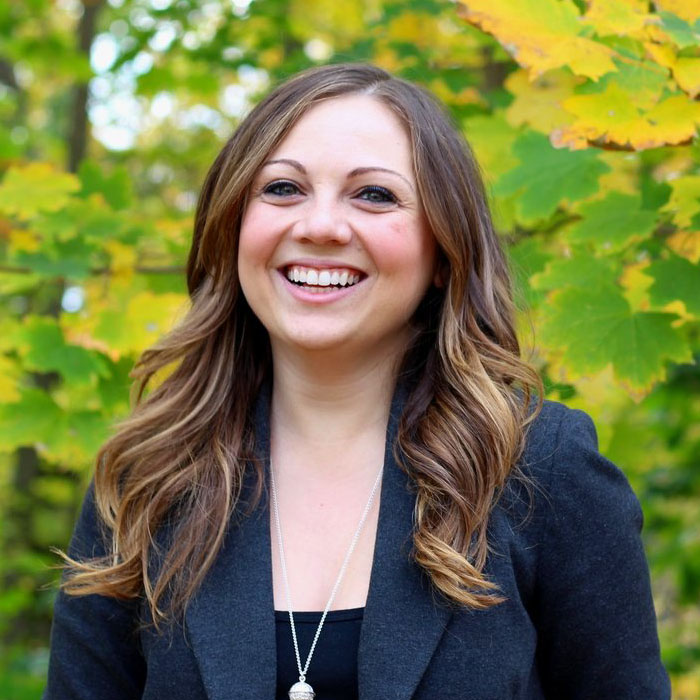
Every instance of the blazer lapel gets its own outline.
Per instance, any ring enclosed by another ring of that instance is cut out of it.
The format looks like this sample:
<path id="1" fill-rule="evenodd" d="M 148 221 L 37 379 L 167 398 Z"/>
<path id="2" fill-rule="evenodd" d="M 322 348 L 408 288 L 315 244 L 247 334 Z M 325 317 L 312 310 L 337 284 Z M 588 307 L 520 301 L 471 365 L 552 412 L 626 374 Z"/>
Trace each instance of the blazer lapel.
<path id="1" fill-rule="evenodd" d="M 276 640 L 272 581 L 268 499 L 266 491 L 254 513 L 231 524 L 223 548 L 197 594 L 190 604 L 186 614 L 187 626 L 209 700 L 229 700 L 234 697 L 274 698 L 276 691 Z M 267 474 L 269 455 L 269 396 L 264 386 L 256 406 L 256 451 L 264 460 Z M 242 494 L 243 502 L 252 489 L 254 481 L 253 470 L 249 470 Z"/>
<path id="2" fill-rule="evenodd" d="M 437 605 L 427 578 L 410 559 L 411 540 L 415 495 L 410 489 L 409 479 L 395 461 L 392 449 L 405 396 L 399 387 L 393 402 L 388 426 L 378 528 L 369 590 L 362 627 L 359 651 L 358 674 L 360 700 L 405 700 L 411 697 L 427 667 L 452 614 L 446 605 Z"/>

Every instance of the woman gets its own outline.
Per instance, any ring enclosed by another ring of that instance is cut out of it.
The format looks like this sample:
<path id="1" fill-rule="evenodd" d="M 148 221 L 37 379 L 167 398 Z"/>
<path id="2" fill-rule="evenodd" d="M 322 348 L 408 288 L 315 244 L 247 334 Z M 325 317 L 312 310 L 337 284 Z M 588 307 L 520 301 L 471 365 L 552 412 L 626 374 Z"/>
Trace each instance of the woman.
<path id="1" fill-rule="evenodd" d="M 69 553 L 71 566 L 56 604 L 47 698 L 287 698 L 452 698 L 668 698 L 668 680 L 661 664 L 646 563 L 639 537 L 641 510 L 622 473 L 597 453 L 593 426 L 585 414 L 532 398 L 541 392 L 535 372 L 518 357 L 507 268 L 491 224 L 477 167 L 461 137 L 429 94 L 370 65 L 338 65 L 309 70 L 277 88 L 247 117 L 218 156 L 201 193 L 187 273 L 193 308 L 180 326 L 139 360 L 140 398 L 149 379 L 165 366 L 176 366 L 103 447 Z"/>

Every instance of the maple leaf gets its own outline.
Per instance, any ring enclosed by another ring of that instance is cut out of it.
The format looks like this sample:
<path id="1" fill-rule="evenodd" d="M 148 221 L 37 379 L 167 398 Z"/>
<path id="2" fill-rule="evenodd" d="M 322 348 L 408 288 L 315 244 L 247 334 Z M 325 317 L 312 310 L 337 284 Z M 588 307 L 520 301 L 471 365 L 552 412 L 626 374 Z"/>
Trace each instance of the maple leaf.
<path id="1" fill-rule="evenodd" d="M 5 451 L 12 450 L 19 446 L 33 445 L 54 435 L 60 428 L 63 422 L 63 413 L 56 403 L 46 392 L 32 388 L 23 388 L 19 401 L 0 404 L 0 423 L 4 427 L 0 433 L 0 448 Z"/>
<path id="2" fill-rule="evenodd" d="M 684 95 L 672 95 L 643 113 L 635 106 L 633 97 L 614 82 L 610 82 L 603 92 L 595 94 L 573 95 L 562 103 L 565 110 L 576 117 L 574 123 L 559 130 L 551 138 L 556 145 L 566 145 L 576 148 L 586 147 L 592 141 L 629 149 L 643 149 L 685 142 L 695 135 L 700 119 L 700 104 L 695 103 Z"/>
<path id="3" fill-rule="evenodd" d="M 53 319 L 31 316 L 25 319 L 23 324 L 15 333 L 15 340 L 24 366 L 28 369 L 41 372 L 58 371 L 69 383 L 93 383 L 97 376 L 105 374 L 107 370 L 105 364 L 97 354 L 80 347 L 67 344 L 59 327 Z"/>
<path id="4" fill-rule="evenodd" d="M 0 187 L 0 211 L 6 214 L 16 216 L 21 219 L 27 219 L 42 211 L 58 211 L 70 200 L 70 195 L 80 189 L 80 183 L 77 177 L 69 173 L 59 172 L 47 163 L 31 163 L 24 166 L 12 167 L 8 170 Z"/>
<path id="5" fill-rule="evenodd" d="M 567 237 L 573 243 L 591 242 L 600 250 L 610 252 L 621 250 L 632 242 L 645 238 L 654 230 L 658 213 L 654 211 L 641 209 L 641 196 L 611 191 L 602 199 L 582 204 L 577 211 L 583 218 L 569 228 Z"/>
<path id="6" fill-rule="evenodd" d="M 649 390 L 653 383 L 665 377 L 666 361 L 691 362 L 692 356 L 687 341 L 671 324 L 678 318 L 673 314 L 655 312 L 633 311 L 620 291 L 609 287 L 585 290 L 569 288 L 554 294 L 551 299 L 552 310 L 544 319 L 540 331 L 540 344 L 555 348 L 562 353 L 562 362 L 575 377 L 601 371 L 610 363 L 617 379 L 636 392 Z"/>
<path id="7" fill-rule="evenodd" d="M 533 76 L 555 68 L 568 66 L 574 74 L 586 76 L 594 80 L 616 68 L 612 60 L 615 52 L 607 46 L 582 35 L 585 29 L 576 6 L 571 0 L 504 0 L 497 2 L 490 0 L 459 0 L 458 14 L 468 22 L 493 35 L 509 52 L 521 66 L 528 68 Z"/>
<path id="8" fill-rule="evenodd" d="M 651 16 L 647 12 L 647 3 L 639 0 L 590 0 L 584 18 L 595 30 L 599 36 L 613 35 L 622 36 L 644 36 L 644 29 L 651 20 Z"/>
<path id="9" fill-rule="evenodd" d="M 532 276 L 530 282 L 535 289 L 542 290 L 562 289 L 566 287 L 572 287 L 584 289 L 598 288 L 614 288 L 615 280 L 619 270 L 615 260 L 611 258 L 598 258 L 581 251 L 567 258 L 560 258 L 550 261 L 542 271 Z"/>
<path id="10" fill-rule="evenodd" d="M 153 343 L 170 328 L 181 314 L 188 300 L 185 295 L 170 293 L 155 294 L 148 291 L 140 291 L 126 301 L 123 307 L 106 308 L 95 321 L 93 332 L 95 338 L 106 342 L 110 348 L 120 355 L 141 351 Z"/>
<path id="11" fill-rule="evenodd" d="M 558 127 L 573 121 L 573 117 L 562 109 L 561 101 L 570 95 L 575 87 L 584 80 L 563 69 L 550 71 L 534 79 L 530 78 L 525 70 L 519 69 L 509 75 L 504 84 L 505 88 L 515 97 L 505 111 L 505 117 L 511 125 L 518 126 L 528 124 L 535 130 L 547 133 Z"/>
<path id="12" fill-rule="evenodd" d="M 536 132 L 526 132 L 515 142 L 513 150 L 521 164 L 502 176 L 494 185 L 494 193 L 498 195 L 518 194 L 516 209 L 520 221 L 531 222 L 550 216 L 562 202 L 571 202 L 589 196 L 597 191 L 599 176 L 609 171 L 609 167 L 598 158 L 596 153 L 589 151 L 572 152 L 553 148 L 546 137 Z"/>

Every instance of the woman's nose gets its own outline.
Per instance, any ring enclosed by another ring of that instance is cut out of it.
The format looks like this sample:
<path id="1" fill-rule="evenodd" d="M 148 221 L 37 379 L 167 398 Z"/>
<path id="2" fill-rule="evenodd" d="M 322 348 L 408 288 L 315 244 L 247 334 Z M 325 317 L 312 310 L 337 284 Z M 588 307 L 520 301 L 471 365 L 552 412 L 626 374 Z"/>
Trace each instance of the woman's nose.
<path id="1" fill-rule="evenodd" d="M 303 242 L 311 242 L 321 244 L 333 243 L 338 244 L 347 244 L 352 238 L 352 229 L 343 211 L 342 206 L 334 201 L 323 201 L 319 199 L 308 203 L 292 230 L 292 235 L 295 240 Z"/>

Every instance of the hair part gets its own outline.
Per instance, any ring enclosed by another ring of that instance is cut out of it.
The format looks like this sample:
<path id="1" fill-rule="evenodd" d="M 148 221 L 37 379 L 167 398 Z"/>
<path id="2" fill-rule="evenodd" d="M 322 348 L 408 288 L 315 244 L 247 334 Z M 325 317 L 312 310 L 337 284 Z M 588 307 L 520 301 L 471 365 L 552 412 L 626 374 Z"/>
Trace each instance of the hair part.
<path id="1" fill-rule="evenodd" d="M 238 236 L 250 186 L 264 162 L 308 109 L 322 101 L 349 94 L 369 94 L 391 108 L 404 124 L 411 143 L 419 198 L 440 252 L 443 286 L 430 289 L 415 315 L 413 340 L 404 357 L 399 378 L 410 386 L 395 448 L 397 460 L 407 471 L 417 487 L 412 555 L 444 598 L 472 609 L 486 608 L 504 600 L 483 573 L 488 553 L 487 528 L 489 515 L 509 475 L 516 474 L 527 425 L 534 415 L 531 398 L 541 399 L 541 382 L 535 370 L 520 358 L 508 268 L 492 223 L 479 170 L 466 142 L 436 99 L 425 90 L 368 64 L 340 64 L 307 70 L 276 88 L 251 111 L 219 153 L 206 178 L 198 202 L 186 276 L 192 307 L 179 325 L 141 355 L 131 375 L 135 380 L 134 409 L 97 453 L 95 478 L 96 506 L 105 529 L 106 555 L 81 561 L 64 555 L 68 571 L 62 587 L 75 595 L 96 593 L 128 599 L 143 596 L 155 626 L 180 616 L 218 554 L 233 512 L 241 508 L 240 495 L 246 469 L 256 468 L 256 488 L 247 505 L 252 508 L 262 495 L 265 475 L 254 455 L 255 439 L 250 408 L 272 369 L 268 336 L 242 295 L 237 269 Z M 156 374 L 174 365 L 172 372 L 148 394 L 145 390 Z M 162 532 L 172 535 L 162 543 Z"/>

